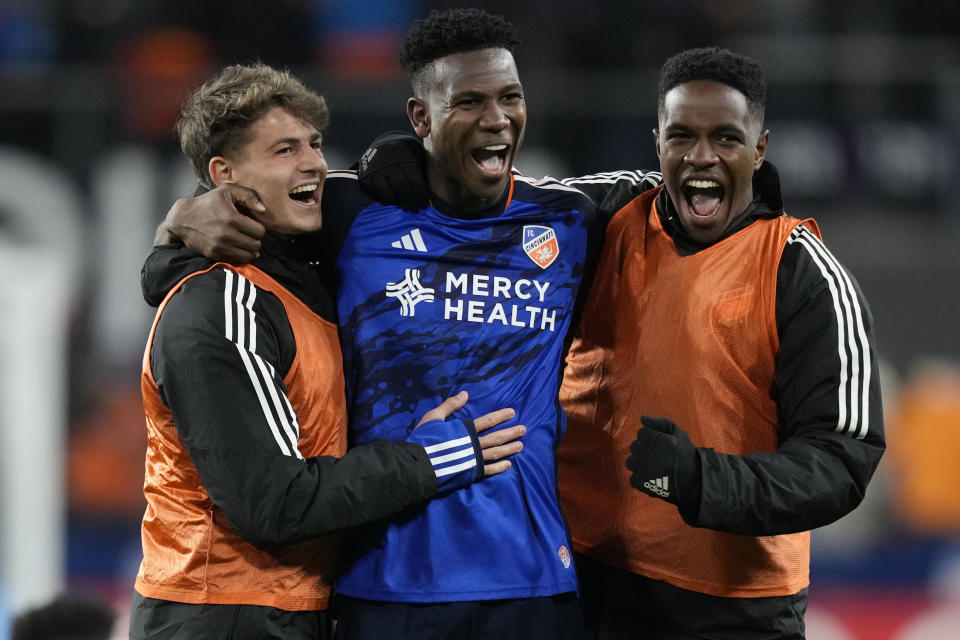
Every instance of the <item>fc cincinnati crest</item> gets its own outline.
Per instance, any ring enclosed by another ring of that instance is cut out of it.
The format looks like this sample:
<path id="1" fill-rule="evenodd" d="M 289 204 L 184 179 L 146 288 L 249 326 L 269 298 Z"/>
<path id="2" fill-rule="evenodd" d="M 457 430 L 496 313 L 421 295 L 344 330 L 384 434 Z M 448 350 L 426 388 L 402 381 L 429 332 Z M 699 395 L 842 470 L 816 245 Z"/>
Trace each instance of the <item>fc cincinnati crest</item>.
<path id="1" fill-rule="evenodd" d="M 523 230 L 523 250 L 530 259 L 544 270 L 548 267 L 557 259 L 559 252 L 559 247 L 556 233 L 551 227 L 536 225 L 524 225 Z"/>

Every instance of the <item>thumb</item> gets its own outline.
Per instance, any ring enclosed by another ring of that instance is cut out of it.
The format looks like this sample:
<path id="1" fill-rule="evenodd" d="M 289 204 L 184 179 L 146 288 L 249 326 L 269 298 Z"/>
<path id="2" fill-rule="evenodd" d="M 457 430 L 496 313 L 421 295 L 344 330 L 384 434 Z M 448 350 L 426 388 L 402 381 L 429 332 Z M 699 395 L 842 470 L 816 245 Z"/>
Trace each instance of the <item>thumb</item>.
<path id="1" fill-rule="evenodd" d="M 245 208 L 253 215 L 266 213 L 266 207 L 255 190 L 232 183 L 224 185 L 224 194 L 236 204 Z"/>
<path id="2" fill-rule="evenodd" d="M 444 400 L 441 404 L 427 412 L 418 423 L 418 426 L 426 422 L 434 420 L 445 420 L 455 412 L 465 406 L 468 396 L 467 391 L 461 391 L 455 395 Z"/>

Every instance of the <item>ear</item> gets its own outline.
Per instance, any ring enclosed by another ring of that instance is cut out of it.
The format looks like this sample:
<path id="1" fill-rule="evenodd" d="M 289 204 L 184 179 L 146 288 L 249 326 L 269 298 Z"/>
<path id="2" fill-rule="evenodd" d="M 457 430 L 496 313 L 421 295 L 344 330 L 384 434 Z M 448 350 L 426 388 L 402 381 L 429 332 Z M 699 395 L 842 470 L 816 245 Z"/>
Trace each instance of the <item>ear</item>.
<path id="1" fill-rule="evenodd" d="M 223 184 L 233 182 L 232 170 L 232 166 L 228 160 L 221 156 L 215 156 L 208 162 L 208 171 L 212 181 L 215 186 L 219 186 Z"/>
<path id="2" fill-rule="evenodd" d="M 416 134 L 422 139 L 428 137 L 431 129 L 429 112 L 425 103 L 421 100 L 414 97 L 408 99 L 406 107 L 409 120 Z"/>
<path id="3" fill-rule="evenodd" d="M 652 131 L 654 138 L 656 153 L 659 159 L 661 155 L 660 141 L 659 138 L 659 129 L 653 129 Z"/>
<path id="4" fill-rule="evenodd" d="M 760 167 L 764 160 L 769 141 L 770 131 L 765 129 L 758 137 L 755 149 L 754 162 L 754 168 L 756 171 Z"/>

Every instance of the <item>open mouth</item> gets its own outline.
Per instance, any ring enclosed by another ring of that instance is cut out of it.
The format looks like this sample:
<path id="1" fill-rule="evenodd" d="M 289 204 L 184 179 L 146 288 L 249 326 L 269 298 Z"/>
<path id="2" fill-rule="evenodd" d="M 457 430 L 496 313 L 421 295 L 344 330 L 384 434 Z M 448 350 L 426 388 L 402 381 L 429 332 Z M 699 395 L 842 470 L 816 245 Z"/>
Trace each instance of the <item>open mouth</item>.
<path id="1" fill-rule="evenodd" d="M 710 180 L 694 179 L 686 182 L 683 191 L 684 197 L 694 216 L 700 218 L 709 218 L 716 214 L 723 200 L 724 189 L 718 182 Z"/>
<path id="2" fill-rule="evenodd" d="M 318 198 L 319 192 L 317 184 L 309 184 L 297 187 L 290 191 L 288 195 L 292 199 L 302 204 L 308 205 L 312 205 L 318 202 Z"/>
<path id="3" fill-rule="evenodd" d="M 482 147 L 474 150 L 471 155 L 485 175 L 493 177 L 499 177 L 503 175 L 507 167 L 508 144 L 496 144 Z"/>

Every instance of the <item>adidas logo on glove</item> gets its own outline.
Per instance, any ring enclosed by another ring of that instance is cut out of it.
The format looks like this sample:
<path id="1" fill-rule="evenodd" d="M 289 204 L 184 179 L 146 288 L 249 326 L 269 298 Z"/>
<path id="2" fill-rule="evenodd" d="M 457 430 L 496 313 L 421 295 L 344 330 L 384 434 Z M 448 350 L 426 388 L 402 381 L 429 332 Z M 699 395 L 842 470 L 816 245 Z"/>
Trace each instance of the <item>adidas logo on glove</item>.
<path id="1" fill-rule="evenodd" d="M 667 476 L 663 476 L 659 478 L 648 480 L 643 484 L 644 488 L 651 492 L 656 494 L 662 498 L 666 498 L 670 496 L 669 487 L 669 481 Z"/>

